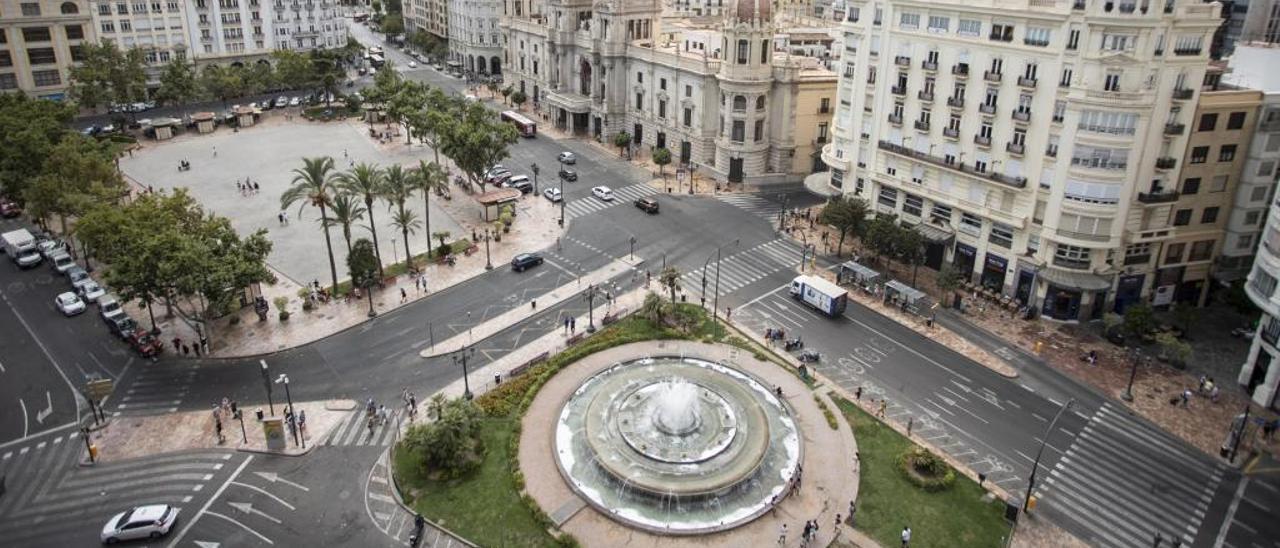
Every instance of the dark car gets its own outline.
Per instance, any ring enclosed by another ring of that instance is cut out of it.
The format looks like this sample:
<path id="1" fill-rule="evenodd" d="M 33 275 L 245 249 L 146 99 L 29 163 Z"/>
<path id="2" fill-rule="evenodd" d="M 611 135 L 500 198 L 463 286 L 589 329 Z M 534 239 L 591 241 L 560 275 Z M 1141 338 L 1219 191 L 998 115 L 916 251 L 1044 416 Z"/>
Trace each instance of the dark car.
<path id="1" fill-rule="evenodd" d="M 519 189 L 522 193 L 527 194 L 533 192 L 533 184 L 527 175 L 517 175 L 508 179 L 502 186 L 509 188 Z"/>
<path id="2" fill-rule="evenodd" d="M 567 181 L 577 181 L 578 176 L 575 170 L 569 169 L 561 169 L 559 172 L 559 177 Z"/>
<path id="3" fill-rule="evenodd" d="M 659 211 L 659 204 L 655 199 L 646 197 L 637 199 L 634 203 L 636 207 L 650 214 L 657 214 Z"/>
<path id="4" fill-rule="evenodd" d="M 520 272 L 532 267 L 542 264 L 544 260 L 541 256 L 533 253 L 526 253 L 517 255 L 513 258 L 511 263 L 513 271 Z"/>
<path id="5" fill-rule="evenodd" d="M 22 212 L 21 207 L 15 202 L 6 198 L 0 198 L 0 216 L 7 218 L 11 218 L 19 216 Z"/>
<path id="6" fill-rule="evenodd" d="M 126 315 L 121 314 L 105 321 L 111 333 L 117 336 L 127 340 L 133 332 L 137 331 L 139 327 L 135 321 Z"/>

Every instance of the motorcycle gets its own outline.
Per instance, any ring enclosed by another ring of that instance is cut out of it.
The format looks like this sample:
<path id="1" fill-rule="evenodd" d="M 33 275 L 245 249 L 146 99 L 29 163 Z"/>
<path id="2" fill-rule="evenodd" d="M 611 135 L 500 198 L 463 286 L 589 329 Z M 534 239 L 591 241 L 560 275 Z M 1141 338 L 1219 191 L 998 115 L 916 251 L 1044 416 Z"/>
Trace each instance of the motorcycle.
<path id="1" fill-rule="evenodd" d="M 810 350 L 806 350 L 800 354 L 798 359 L 803 363 L 816 363 L 820 360 L 820 356 L 818 352 Z"/>
<path id="2" fill-rule="evenodd" d="M 804 344 L 802 340 L 798 337 L 788 340 L 784 342 L 784 350 L 789 351 L 795 349 L 799 349 L 803 348 Z"/>

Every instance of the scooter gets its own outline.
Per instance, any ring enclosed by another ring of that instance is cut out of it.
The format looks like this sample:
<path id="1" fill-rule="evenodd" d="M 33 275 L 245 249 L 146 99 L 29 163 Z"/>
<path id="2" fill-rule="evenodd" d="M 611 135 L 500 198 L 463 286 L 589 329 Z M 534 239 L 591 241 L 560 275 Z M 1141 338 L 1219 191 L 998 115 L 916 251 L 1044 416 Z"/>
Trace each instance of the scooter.
<path id="1" fill-rule="evenodd" d="M 818 352 L 810 350 L 806 350 L 800 354 L 798 359 L 803 363 L 816 363 L 820 360 L 820 356 Z"/>
<path id="2" fill-rule="evenodd" d="M 789 351 L 795 349 L 799 349 L 803 348 L 804 344 L 802 340 L 798 336 L 797 338 L 791 339 L 784 342 L 784 350 Z"/>

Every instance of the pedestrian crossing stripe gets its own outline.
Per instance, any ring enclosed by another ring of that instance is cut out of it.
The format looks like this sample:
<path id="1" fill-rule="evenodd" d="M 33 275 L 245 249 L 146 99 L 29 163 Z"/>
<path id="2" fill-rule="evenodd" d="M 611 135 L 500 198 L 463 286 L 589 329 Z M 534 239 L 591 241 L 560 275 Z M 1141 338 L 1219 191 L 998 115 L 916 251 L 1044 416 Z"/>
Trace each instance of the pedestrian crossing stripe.
<path id="1" fill-rule="evenodd" d="M 639 183 L 616 189 L 612 189 L 616 199 L 607 202 L 599 199 L 593 195 L 568 201 L 564 205 L 566 218 L 575 218 L 623 204 L 630 201 L 658 193 L 657 189 L 647 184 Z"/>
<path id="2" fill-rule="evenodd" d="M 389 416 L 385 424 L 376 424 L 371 435 L 368 427 L 365 409 L 361 407 L 352 411 L 323 439 L 319 445 L 335 446 L 384 446 L 389 445 L 396 439 L 396 432 L 404 414 L 404 409 L 398 406 L 393 409 L 389 409 Z"/>
<path id="3" fill-rule="evenodd" d="M 716 199 L 723 202 L 747 211 L 765 219 L 776 219 L 780 211 L 783 209 L 781 204 L 753 194 L 725 194 L 716 196 Z"/>
<path id="4" fill-rule="evenodd" d="M 758 245 L 750 249 L 721 259 L 719 267 L 719 295 L 723 296 L 760 280 L 778 271 L 797 265 L 801 257 L 800 251 L 788 240 L 776 239 Z M 708 294 L 713 294 L 715 290 L 716 265 L 713 261 L 681 276 L 682 284 L 687 291 L 701 292 L 705 274 Z"/>

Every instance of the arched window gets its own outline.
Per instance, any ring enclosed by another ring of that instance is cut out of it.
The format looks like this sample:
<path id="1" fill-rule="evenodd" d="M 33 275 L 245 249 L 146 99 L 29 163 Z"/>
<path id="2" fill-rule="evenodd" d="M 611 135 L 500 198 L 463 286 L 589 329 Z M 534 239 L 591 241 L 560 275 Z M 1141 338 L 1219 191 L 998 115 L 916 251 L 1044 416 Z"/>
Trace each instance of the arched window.
<path id="1" fill-rule="evenodd" d="M 770 41 L 766 40 L 762 42 L 760 60 L 761 64 L 767 64 L 769 61 L 770 48 L 769 47 L 769 42 Z"/>
<path id="2" fill-rule="evenodd" d="M 61 14 L 67 15 L 78 14 L 78 8 L 75 3 L 71 2 L 65 2 L 60 5 Z"/>
<path id="3" fill-rule="evenodd" d="M 735 95 L 733 102 L 733 111 L 745 111 L 747 102 L 745 96 L 741 95 Z"/>
<path id="4" fill-rule="evenodd" d="M 749 44 L 748 40 L 742 39 L 737 41 L 737 64 L 747 64 L 749 57 Z"/>
<path id="5" fill-rule="evenodd" d="M 756 110 L 765 110 L 765 97 L 762 95 L 757 97 L 756 104 Z"/>

